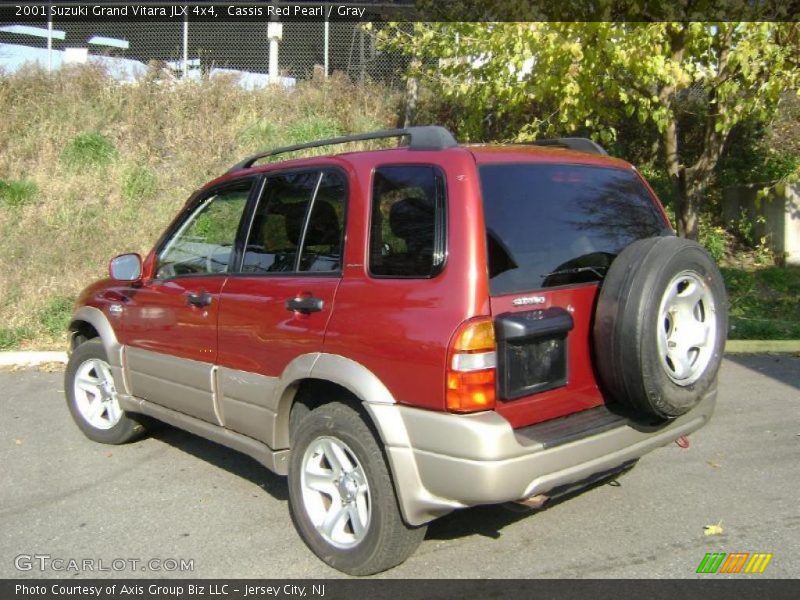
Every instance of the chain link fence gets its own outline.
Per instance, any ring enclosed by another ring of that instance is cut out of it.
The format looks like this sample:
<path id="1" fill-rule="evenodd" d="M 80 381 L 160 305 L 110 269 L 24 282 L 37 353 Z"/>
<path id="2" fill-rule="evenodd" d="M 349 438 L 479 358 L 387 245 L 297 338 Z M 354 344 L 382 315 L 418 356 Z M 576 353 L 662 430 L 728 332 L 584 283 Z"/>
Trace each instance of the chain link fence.
<path id="1" fill-rule="evenodd" d="M 355 81 L 378 81 L 393 87 L 402 87 L 408 59 L 400 54 L 381 51 L 375 44 L 375 30 L 354 22 L 284 22 L 277 27 L 267 22 L 164 22 L 142 23 L 108 22 L 53 22 L 50 29 L 46 21 L 39 24 L 0 23 L 0 70 L 13 73 L 27 63 L 34 62 L 47 69 L 58 69 L 62 64 L 95 60 L 103 62 L 120 78 L 134 78 L 145 72 L 154 61 L 177 77 L 199 77 L 228 72 L 238 73 L 244 86 L 260 86 L 276 80 L 288 85 L 301 80 L 342 72 Z"/>

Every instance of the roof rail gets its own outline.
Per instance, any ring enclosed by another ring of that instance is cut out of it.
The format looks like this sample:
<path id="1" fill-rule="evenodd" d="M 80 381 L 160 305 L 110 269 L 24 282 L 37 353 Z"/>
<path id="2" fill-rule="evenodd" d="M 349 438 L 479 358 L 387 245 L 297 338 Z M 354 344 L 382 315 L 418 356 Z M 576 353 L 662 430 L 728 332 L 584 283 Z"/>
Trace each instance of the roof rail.
<path id="1" fill-rule="evenodd" d="M 250 156 L 233 166 L 230 171 L 249 168 L 260 159 L 305 149 L 352 142 L 387 138 L 398 137 L 408 137 L 409 141 L 407 147 L 412 150 L 441 150 L 457 146 L 458 143 L 451 132 L 446 128 L 439 126 L 415 126 L 401 129 L 392 129 L 325 139 L 272 149 Z"/>
<path id="2" fill-rule="evenodd" d="M 581 152 L 606 156 L 608 155 L 607 151 L 601 146 L 592 140 L 587 138 L 571 137 L 565 138 L 544 139 L 523 143 L 541 146 L 552 146 L 564 148 Z"/>

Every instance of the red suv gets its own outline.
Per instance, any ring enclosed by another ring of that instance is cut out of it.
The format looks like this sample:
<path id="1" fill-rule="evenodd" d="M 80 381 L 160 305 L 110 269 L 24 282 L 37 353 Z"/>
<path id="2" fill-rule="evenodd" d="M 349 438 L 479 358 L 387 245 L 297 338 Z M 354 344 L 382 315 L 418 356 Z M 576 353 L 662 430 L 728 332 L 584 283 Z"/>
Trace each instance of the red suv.
<path id="1" fill-rule="evenodd" d="M 700 428 L 712 415 L 727 324 L 725 291 L 715 263 L 699 245 L 675 237 L 656 195 L 635 168 L 586 139 L 567 138 L 526 145 L 459 145 L 446 129 L 431 126 L 376 132 L 278 149 L 251 157 L 196 192 L 145 259 L 127 253 L 110 261 L 110 276 L 82 292 L 71 325 L 71 354 L 66 374 L 66 395 L 73 418 L 89 439 L 117 445 L 142 434 L 149 418 L 166 422 L 250 455 L 276 473 L 289 475 L 290 514 L 305 544 L 327 564 L 350 574 L 371 574 L 399 564 L 415 550 L 431 520 L 461 507 L 515 501 L 531 506 L 624 469 L 647 452 Z M 405 138 L 402 147 L 253 165 L 262 158 L 312 147 L 387 137 Z"/>

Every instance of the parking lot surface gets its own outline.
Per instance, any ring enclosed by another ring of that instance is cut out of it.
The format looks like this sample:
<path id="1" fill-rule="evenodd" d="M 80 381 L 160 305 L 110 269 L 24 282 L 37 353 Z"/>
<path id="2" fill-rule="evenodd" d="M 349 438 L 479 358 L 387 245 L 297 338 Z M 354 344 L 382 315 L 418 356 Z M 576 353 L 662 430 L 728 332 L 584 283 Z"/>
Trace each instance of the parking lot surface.
<path id="1" fill-rule="evenodd" d="M 288 516 L 286 482 L 245 456 L 166 425 L 144 440 L 124 446 L 103 446 L 87 440 L 72 423 L 63 398 L 63 372 L 22 371 L 0 373 L 0 577 L 213 577 L 272 578 L 342 577 L 306 550 Z M 406 563 L 378 577 L 602 578 L 607 577 L 657 578 L 692 577 L 706 552 L 764 552 L 774 554 L 764 574 L 729 577 L 798 577 L 800 565 L 800 357 L 745 355 L 726 358 L 721 371 L 719 404 L 710 425 L 691 436 L 688 450 L 673 444 L 645 456 L 634 469 L 610 484 L 601 485 L 556 503 L 543 511 L 520 514 L 499 506 L 480 507 L 451 514 L 432 524 L 421 547 Z M 40 563 L 55 559 L 89 561 L 107 571 L 39 570 Z M 718 524 L 723 533 L 705 536 L 704 527 Z M 162 570 L 182 561 L 193 570 Z"/>

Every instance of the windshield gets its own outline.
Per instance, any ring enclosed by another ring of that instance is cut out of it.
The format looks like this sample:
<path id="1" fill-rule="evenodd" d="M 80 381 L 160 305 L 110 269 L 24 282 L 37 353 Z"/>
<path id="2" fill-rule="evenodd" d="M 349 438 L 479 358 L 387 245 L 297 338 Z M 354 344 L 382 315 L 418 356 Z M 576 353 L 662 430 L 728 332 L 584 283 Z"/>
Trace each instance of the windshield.
<path id="1" fill-rule="evenodd" d="M 611 262 L 622 249 L 635 240 L 664 234 L 670 231 L 647 189 L 632 170 L 576 165 L 512 164 L 492 164 L 479 167 L 487 233 L 490 291 L 493 296 L 569 284 L 601 280 Z"/>

